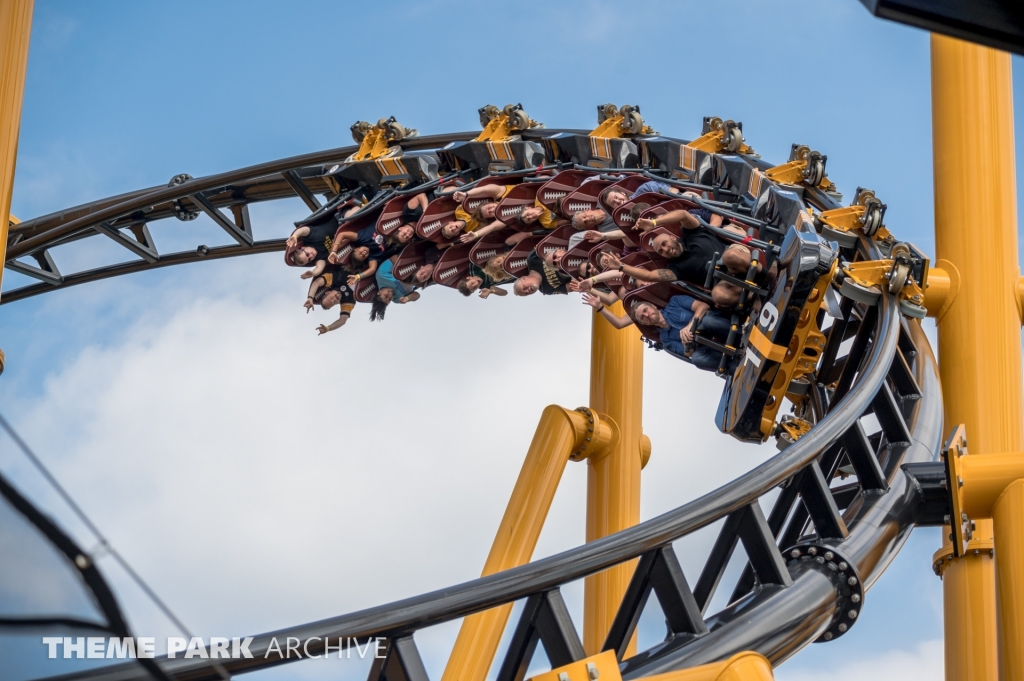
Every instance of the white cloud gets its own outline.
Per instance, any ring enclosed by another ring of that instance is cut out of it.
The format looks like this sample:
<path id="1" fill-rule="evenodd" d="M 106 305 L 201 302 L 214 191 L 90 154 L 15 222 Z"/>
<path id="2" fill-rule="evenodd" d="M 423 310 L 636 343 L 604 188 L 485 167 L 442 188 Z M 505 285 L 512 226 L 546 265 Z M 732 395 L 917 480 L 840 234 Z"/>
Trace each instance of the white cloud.
<path id="1" fill-rule="evenodd" d="M 839 662 L 829 667 L 828 674 L 829 681 L 862 681 L 867 678 L 873 681 L 904 681 L 908 679 L 926 679 L 941 680 L 944 676 L 944 650 L 942 640 L 931 640 L 920 643 L 913 650 L 892 650 L 855 661 Z M 785 663 L 774 671 L 777 681 L 816 681 L 822 679 L 822 671 L 818 669 L 801 669 L 797 666 L 792 672 Z"/>

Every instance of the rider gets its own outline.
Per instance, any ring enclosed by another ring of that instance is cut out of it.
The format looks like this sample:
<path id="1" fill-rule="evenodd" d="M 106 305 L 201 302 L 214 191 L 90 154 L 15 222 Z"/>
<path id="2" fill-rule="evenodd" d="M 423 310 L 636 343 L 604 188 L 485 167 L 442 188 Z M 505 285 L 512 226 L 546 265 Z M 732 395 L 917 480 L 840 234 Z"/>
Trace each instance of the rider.
<path id="1" fill-rule="evenodd" d="M 567 285 L 573 278 L 568 274 L 562 271 L 560 267 L 561 260 L 566 252 L 563 248 L 548 253 L 543 259 L 534 249 L 527 258 L 528 273 L 517 279 L 513 286 L 513 292 L 518 296 L 528 296 L 539 291 L 544 295 L 568 294 Z"/>
<path id="2" fill-rule="evenodd" d="M 319 335 L 338 329 L 347 322 L 355 305 L 354 291 L 348 284 L 343 272 L 336 268 L 317 277 L 311 282 L 308 295 L 304 305 L 308 312 L 313 309 L 315 304 L 319 304 L 324 310 L 330 309 L 336 305 L 340 305 L 339 319 L 329 325 L 320 324 L 317 328 Z"/>
<path id="3" fill-rule="evenodd" d="M 658 329 L 660 342 L 664 348 L 679 356 L 684 357 L 701 370 L 716 371 L 719 365 L 721 354 L 710 347 L 695 343 L 694 333 L 698 326 L 712 337 L 723 338 L 729 333 L 730 320 L 704 302 L 687 295 L 673 296 L 663 310 L 659 310 L 654 304 L 647 301 L 634 301 L 629 315 L 617 317 L 595 296 L 584 294 L 584 303 L 592 307 L 617 329 L 625 328 L 635 322 Z"/>

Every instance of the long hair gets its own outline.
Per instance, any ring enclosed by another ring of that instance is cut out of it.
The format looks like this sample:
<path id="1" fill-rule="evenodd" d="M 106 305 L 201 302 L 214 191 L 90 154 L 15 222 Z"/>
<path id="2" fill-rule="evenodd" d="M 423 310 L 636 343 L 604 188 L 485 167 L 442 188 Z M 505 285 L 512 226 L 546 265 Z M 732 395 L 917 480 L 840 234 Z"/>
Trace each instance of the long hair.
<path id="1" fill-rule="evenodd" d="M 498 254 L 489 259 L 481 269 L 496 283 L 500 283 L 511 279 L 512 277 L 503 268 L 503 264 L 507 254 Z"/>
<path id="2" fill-rule="evenodd" d="M 483 210 L 484 206 L 488 205 L 492 202 L 484 201 L 477 206 L 473 211 L 471 215 L 472 219 L 478 223 L 484 223 L 487 219 L 483 214 Z"/>
<path id="3" fill-rule="evenodd" d="M 385 319 L 384 318 L 388 303 L 383 302 L 375 296 L 371 303 L 370 320 L 371 322 Z"/>

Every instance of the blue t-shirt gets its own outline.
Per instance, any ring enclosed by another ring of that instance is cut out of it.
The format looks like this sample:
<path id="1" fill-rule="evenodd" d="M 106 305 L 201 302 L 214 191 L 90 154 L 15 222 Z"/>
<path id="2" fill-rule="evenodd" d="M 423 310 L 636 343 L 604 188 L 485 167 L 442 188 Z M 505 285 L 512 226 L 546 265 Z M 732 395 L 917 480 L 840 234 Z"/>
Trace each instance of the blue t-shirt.
<path id="1" fill-rule="evenodd" d="M 393 274 L 393 264 L 391 260 L 387 260 L 380 265 L 376 273 L 376 279 L 379 291 L 387 288 L 394 289 L 394 295 L 396 299 L 406 296 L 409 292 L 402 283 L 395 278 Z"/>
<path id="2" fill-rule="evenodd" d="M 631 200 L 644 193 L 668 193 L 669 185 L 654 180 L 650 180 L 639 186 L 633 193 L 630 198 Z"/>
<path id="3" fill-rule="evenodd" d="M 679 335 L 682 329 L 689 325 L 695 315 L 691 307 L 696 301 L 693 297 L 686 295 L 678 295 L 671 298 L 662 314 L 669 327 L 660 329 L 660 339 L 664 348 L 679 354 L 685 354 L 685 349 Z"/>
<path id="4" fill-rule="evenodd" d="M 364 246 L 369 248 L 371 256 L 381 255 L 384 251 L 384 239 L 381 235 L 377 233 L 374 224 L 357 231 L 357 238 L 352 246 Z"/>

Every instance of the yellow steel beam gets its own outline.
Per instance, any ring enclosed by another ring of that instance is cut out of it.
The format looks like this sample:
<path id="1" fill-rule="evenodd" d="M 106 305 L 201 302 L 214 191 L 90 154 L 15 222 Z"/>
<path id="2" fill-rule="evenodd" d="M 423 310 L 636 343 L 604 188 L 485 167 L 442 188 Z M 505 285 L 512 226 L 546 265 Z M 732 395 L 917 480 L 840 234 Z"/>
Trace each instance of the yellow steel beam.
<path id="1" fill-rule="evenodd" d="M 929 278 L 924 295 L 924 305 L 928 312 L 928 316 L 937 318 L 940 322 L 959 291 L 959 274 L 954 265 L 947 261 L 939 260 L 929 270 Z"/>
<path id="2" fill-rule="evenodd" d="M 598 415 L 580 410 L 572 411 L 551 404 L 543 412 L 483 570 L 485 576 L 527 563 L 531 559 L 566 464 L 575 452 L 589 451 L 599 456 L 615 443 L 615 429 Z M 469 616 L 464 620 L 441 681 L 485 681 L 512 608 L 512 603 Z"/>
<path id="3" fill-rule="evenodd" d="M 774 678 L 770 662 L 763 656 L 755 652 L 745 651 L 732 656 L 727 660 L 662 674 L 645 677 L 645 681 L 770 681 Z M 560 667 L 534 677 L 528 681 L 621 681 L 622 678 L 613 651 L 607 651 L 570 664 Z"/>
<path id="4" fill-rule="evenodd" d="M 5 260 L 18 142 L 34 0 L 0 0 L 0 264 Z M 0 286 L 2 282 L 3 269 L 0 265 Z"/>
<path id="5" fill-rule="evenodd" d="M 962 493 L 963 511 L 972 519 L 993 518 L 993 510 L 998 499 L 1013 482 L 1024 477 L 1024 451 L 1013 453 L 995 453 L 984 456 L 963 456 L 959 463 L 960 479 L 957 483 Z"/>
<path id="6" fill-rule="evenodd" d="M 939 35 L 931 35 L 936 244 L 937 266 L 958 282 L 951 302 L 948 294 L 936 311 L 944 309 L 938 325 L 940 365 L 946 423 L 966 423 L 975 455 L 1024 450 L 1018 285 L 1016 195 L 1014 157 L 1011 66 L 1009 54 Z M 946 677 L 949 681 L 991 680 L 997 677 L 997 647 L 992 633 L 996 616 L 993 563 L 987 554 L 993 538 L 991 521 L 979 520 L 966 557 L 941 560 L 945 603 Z"/>
<path id="7" fill-rule="evenodd" d="M 642 432 L 643 349 L 639 331 L 633 325 L 621 330 L 613 328 L 602 316 L 594 314 L 592 330 L 590 403 L 593 409 L 609 417 L 617 426 L 619 433 L 616 444 L 604 453 L 588 458 L 587 541 L 592 541 L 638 524 L 640 512 L 640 471 L 650 453 L 650 444 Z M 592 655 L 600 651 L 635 567 L 635 560 L 585 578 L 583 649 Z M 621 303 L 616 303 L 612 310 L 618 315 L 624 314 Z M 635 639 L 627 654 L 635 651 Z"/>
<path id="8" fill-rule="evenodd" d="M 996 550 L 995 573 L 995 586 L 998 597 L 998 614 L 997 625 L 999 666 L 1000 678 L 1007 681 L 1021 681 L 1024 677 L 1024 480 L 1018 479 L 1011 483 L 996 499 L 992 509 Z"/>

